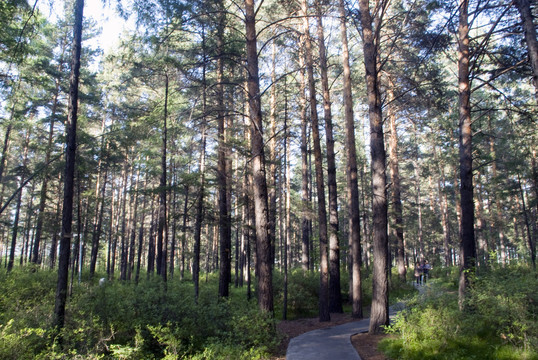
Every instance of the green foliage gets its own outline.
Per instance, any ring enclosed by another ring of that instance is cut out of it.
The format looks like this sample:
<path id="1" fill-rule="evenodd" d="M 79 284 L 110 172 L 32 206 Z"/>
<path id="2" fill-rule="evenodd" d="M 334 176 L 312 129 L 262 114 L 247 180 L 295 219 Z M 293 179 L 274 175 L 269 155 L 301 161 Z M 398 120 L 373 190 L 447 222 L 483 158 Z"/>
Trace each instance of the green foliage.
<path id="1" fill-rule="evenodd" d="M 458 308 L 457 292 L 447 290 L 441 286 L 450 282 L 446 278 L 433 281 L 424 294 L 418 295 L 408 303 L 408 310 L 401 312 L 387 331 L 398 336 L 384 341 L 379 345 L 390 358 L 402 359 L 538 359 L 537 346 L 538 334 L 537 319 L 538 281 L 535 273 L 526 268 L 513 267 L 493 270 L 478 276 L 469 294 L 467 310 L 462 312 Z"/>
<path id="2" fill-rule="evenodd" d="M 246 300 L 246 295 L 243 289 L 233 289 L 230 299 L 219 299 L 216 295 L 217 278 L 213 278 L 202 286 L 198 303 L 194 303 L 192 283 L 169 282 L 166 286 L 159 277 L 143 281 L 137 285 L 126 282 L 110 281 L 99 287 L 96 280 L 74 285 L 73 295 L 68 302 L 65 326 L 61 333 L 62 347 L 53 341 L 51 311 L 54 307 L 55 272 L 18 270 L 8 274 L 0 273 L 0 290 L 5 296 L 0 299 L 0 358 L 5 359 L 162 359 L 192 358 L 207 359 L 252 359 L 264 357 L 276 346 L 276 331 L 274 321 L 270 316 L 260 313 L 255 302 Z"/>
<path id="3" fill-rule="evenodd" d="M 319 283 L 319 272 L 304 272 L 301 268 L 297 268 L 290 271 L 288 275 L 288 319 L 310 317 L 314 317 L 318 315 Z M 283 273 L 275 272 L 273 278 L 273 285 L 276 308 L 282 308 L 283 304 Z M 277 311 L 276 316 L 282 315 L 282 311 Z"/>

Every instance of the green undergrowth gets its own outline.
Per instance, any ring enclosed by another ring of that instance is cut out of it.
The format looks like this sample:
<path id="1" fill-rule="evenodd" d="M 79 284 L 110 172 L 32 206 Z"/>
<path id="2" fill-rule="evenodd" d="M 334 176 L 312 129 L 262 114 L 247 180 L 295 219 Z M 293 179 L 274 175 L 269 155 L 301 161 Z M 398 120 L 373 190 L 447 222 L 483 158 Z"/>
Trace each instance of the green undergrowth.
<path id="1" fill-rule="evenodd" d="M 493 269 L 486 272 L 482 271 L 473 281 L 464 310 L 460 311 L 458 307 L 458 298 L 453 277 L 443 276 L 431 280 L 423 294 L 417 296 L 407 303 L 407 309 L 399 314 L 387 331 L 395 336 L 381 342 L 380 347 L 386 355 L 393 359 L 439 359 L 448 360 L 465 359 L 534 360 L 538 359 L 538 283 L 536 272 L 524 267 L 512 266 L 513 267 Z M 457 272 L 452 271 L 448 273 L 457 276 Z"/>
<path id="2" fill-rule="evenodd" d="M 201 284 L 198 303 L 194 303 L 192 283 L 170 280 L 166 287 L 159 278 L 141 281 L 138 285 L 116 281 L 106 282 L 104 286 L 98 286 L 98 278 L 75 285 L 66 310 L 66 324 L 60 335 L 62 347 L 52 337 L 54 333 L 51 328 L 57 273 L 45 271 L 32 271 L 22 268 L 8 274 L 1 272 L 0 280 L 0 359 L 205 359 L 259 359 L 269 357 L 278 340 L 273 319 L 259 312 L 256 302 L 246 300 L 245 290 L 232 288 L 230 298 L 225 300 L 217 298 L 218 280 L 215 276 L 210 276 L 209 281 Z"/>
<path id="3" fill-rule="evenodd" d="M 218 273 L 202 277 L 198 302 L 194 302 L 192 282 L 172 279 L 165 285 L 157 275 L 149 279 L 144 275 L 138 285 L 117 280 L 107 281 L 101 287 L 98 280 L 106 274 L 97 274 L 90 280 L 85 272 L 79 285 L 75 279 L 67 304 L 65 326 L 58 338 L 52 328 L 54 303 L 57 275 L 56 271 L 38 270 L 32 267 L 14 268 L 11 273 L 0 272 L 0 359 L 197 359 L 201 360 L 226 359 L 267 359 L 275 352 L 280 341 L 275 324 L 282 317 L 283 301 L 283 275 L 278 271 L 274 271 L 275 318 L 259 312 L 253 285 L 252 299 L 247 301 L 247 289 L 231 287 L 229 299 L 218 299 Z M 318 317 L 319 273 L 295 269 L 290 271 L 288 281 L 288 319 Z M 393 274 L 391 285 L 391 303 L 414 291 L 412 286 L 401 285 Z M 371 301 L 371 275 L 365 271 L 363 281 L 363 303 L 366 311 Z M 350 313 L 347 272 L 342 271 L 341 284 L 345 311 Z"/>

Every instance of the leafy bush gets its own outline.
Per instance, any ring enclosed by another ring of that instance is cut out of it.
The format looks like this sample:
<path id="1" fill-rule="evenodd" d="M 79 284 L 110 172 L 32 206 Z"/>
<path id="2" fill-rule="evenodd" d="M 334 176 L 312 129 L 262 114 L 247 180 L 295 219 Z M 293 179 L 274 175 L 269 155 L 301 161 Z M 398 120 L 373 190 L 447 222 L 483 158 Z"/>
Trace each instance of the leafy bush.
<path id="1" fill-rule="evenodd" d="M 52 320 L 51 315 L 54 305 L 55 273 L 44 271 L 34 272 L 19 270 L 10 274 L 0 273 L 0 291 L 7 295 L 0 299 L 0 359 L 9 359 L 166 359 L 187 358 L 212 359 L 251 359 L 265 357 L 275 344 L 276 334 L 274 319 L 259 312 L 255 301 L 246 301 L 245 289 L 232 289 L 230 299 L 217 298 L 217 282 L 212 277 L 210 282 L 202 284 L 198 304 L 194 302 L 192 282 L 169 281 L 165 288 L 161 279 L 157 277 L 135 284 L 127 282 L 111 281 L 100 287 L 97 280 L 74 285 L 73 292 L 67 303 L 65 328 L 61 331 L 62 347 L 53 341 Z"/>
<path id="2" fill-rule="evenodd" d="M 518 267 L 493 270 L 483 274 L 476 278 L 469 293 L 467 310 L 463 312 L 458 309 L 456 292 L 447 290 L 438 283 L 447 284 L 447 280 L 433 281 L 425 294 L 416 297 L 408 303 L 408 309 L 399 314 L 387 331 L 398 336 L 381 342 L 380 346 L 389 357 L 397 359 L 532 359 L 538 359 L 537 346 L 538 333 L 537 328 L 537 318 L 538 285 L 536 274 L 530 270 Z"/>

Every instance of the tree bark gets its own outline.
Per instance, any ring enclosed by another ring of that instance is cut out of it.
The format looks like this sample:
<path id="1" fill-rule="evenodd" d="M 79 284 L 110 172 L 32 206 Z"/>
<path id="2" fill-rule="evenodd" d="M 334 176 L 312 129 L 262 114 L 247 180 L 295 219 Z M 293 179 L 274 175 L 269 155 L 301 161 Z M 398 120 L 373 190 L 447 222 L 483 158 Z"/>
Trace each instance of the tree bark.
<path id="1" fill-rule="evenodd" d="M 349 242 L 351 245 L 352 262 L 351 269 L 351 286 L 352 316 L 356 318 L 363 318 L 362 299 L 361 262 L 360 212 L 359 203 L 358 173 L 353 105 L 351 81 L 351 72 L 349 60 L 349 55 L 347 35 L 346 14 L 344 0 L 339 0 L 340 22 L 342 46 L 343 82 L 344 112 L 345 120 L 346 152 L 347 162 L 346 166 L 347 176 L 347 188 L 349 227 Z"/>
<path id="2" fill-rule="evenodd" d="M 332 117 L 331 103 L 328 74 L 328 70 L 325 40 L 322 16 L 322 6 L 319 0 L 316 3 L 318 27 L 317 28 L 319 48 L 319 60 L 323 98 L 327 159 L 327 177 L 329 208 L 329 274 L 329 311 L 336 313 L 343 313 L 343 309 L 340 280 L 340 252 L 338 235 L 339 231 L 337 183 L 336 176 L 336 166 Z"/>
<path id="3" fill-rule="evenodd" d="M 60 243 L 60 253 L 59 260 L 58 279 L 55 299 L 54 320 L 54 324 L 58 330 L 63 328 L 65 320 L 65 311 L 68 282 L 68 273 L 71 241 L 72 235 L 73 204 L 74 186 L 74 176 L 76 160 L 76 141 L 78 98 L 78 91 L 80 71 L 80 62 L 84 0 L 76 0 L 74 11 L 74 30 L 69 95 L 68 117 L 66 126 L 67 132 L 67 143 L 64 182 L 64 195 L 62 215 L 62 235 Z"/>
<path id="4" fill-rule="evenodd" d="M 330 321 L 329 302 L 329 283 L 328 260 L 328 238 L 327 219 L 323 173 L 323 164 L 320 137 L 315 83 L 313 70 L 312 47 L 309 30 L 308 9 L 307 0 L 302 0 L 301 5 L 303 16 L 303 20 L 305 43 L 306 68 L 309 87 L 310 112 L 311 116 L 315 164 L 317 194 L 318 202 L 318 212 L 320 247 L 320 281 L 319 304 L 319 321 Z"/>
<path id="5" fill-rule="evenodd" d="M 302 253 L 302 268 L 306 273 L 310 268 L 310 221 L 310 209 L 309 186 L 308 153 L 308 127 L 307 110 L 306 87 L 306 82 L 304 70 L 304 56 L 302 53 L 299 60 L 301 69 L 299 73 L 300 77 L 300 98 L 301 138 L 301 180 L 302 178 L 301 189 L 302 219 L 301 218 L 302 229 L 301 241 Z M 305 35 L 301 35 L 301 49 L 304 49 L 304 39 Z"/>
<path id="6" fill-rule="evenodd" d="M 245 16 L 247 63 L 248 80 L 247 85 L 251 124 L 251 140 L 253 184 L 253 193 L 256 234 L 256 244 L 258 275 L 258 301 L 260 309 L 264 312 L 273 313 L 274 308 L 273 301 L 272 273 L 271 258 L 271 240 L 269 235 L 268 202 L 267 184 L 266 179 L 263 128 L 259 82 L 256 23 L 256 12 L 254 6 L 254 0 L 245 0 Z"/>
<path id="7" fill-rule="evenodd" d="M 523 24 L 523 28 L 528 49 L 529 61 L 533 72 L 532 81 L 535 88 L 535 97 L 538 102 L 538 44 L 536 30 L 536 26 L 533 21 L 533 17 L 531 9 L 529 0 L 514 0 L 515 4 L 520 14 Z"/>
<path id="8" fill-rule="evenodd" d="M 390 147 L 389 158 L 391 175 L 392 191 L 392 211 L 394 219 L 394 232 L 397 243 L 397 265 L 399 280 L 404 284 L 406 280 L 405 253 L 404 242 L 402 209 L 401 194 L 401 188 L 399 170 L 398 147 L 398 137 L 396 125 L 396 113 L 393 102 L 394 100 L 393 86 L 392 79 L 389 78 L 388 94 L 389 108 L 390 135 L 389 140 Z"/>
<path id="9" fill-rule="evenodd" d="M 9 272 L 13 269 L 15 254 L 16 242 L 19 230 L 19 224 L 20 210 L 22 202 L 23 189 L 21 189 L 18 194 L 14 220 L 13 224 L 11 245 L 9 259 L 7 266 L 7 271 Z M 28 149 L 30 137 L 30 132 L 27 130 L 25 139 L 23 160 L 20 178 L 20 187 L 22 187 L 24 183 L 25 179 L 25 174 L 28 157 Z M 23 255 L 21 252 L 21 258 Z"/>
<path id="10" fill-rule="evenodd" d="M 388 241 L 387 226 L 388 226 L 385 165 L 386 157 L 383 134 L 383 123 L 379 83 L 379 77 L 377 65 L 378 45 L 372 24 L 373 20 L 370 13 L 369 0 L 359 0 L 360 19 L 363 31 L 363 41 L 364 61 L 366 73 L 366 83 L 368 99 L 370 127 L 370 141 L 372 169 L 372 185 L 373 197 L 372 201 L 373 223 L 373 279 L 371 315 L 369 329 L 369 333 L 374 334 L 381 332 L 383 326 L 389 324 L 388 309 Z M 376 23 L 380 24 L 380 19 L 376 19 Z"/>
<path id="11" fill-rule="evenodd" d="M 229 297 L 229 285 L 231 281 L 231 222 L 230 215 L 228 211 L 228 174 L 226 134 L 225 129 L 225 123 L 224 84 L 224 47 L 225 13 L 223 10 L 218 16 L 217 33 L 216 39 L 217 45 L 217 85 L 216 89 L 217 93 L 217 114 L 218 136 L 218 152 L 217 171 L 219 222 L 219 237 L 220 241 L 219 252 L 220 257 L 219 278 L 219 297 Z M 219 8 L 223 7 L 222 1 L 219 1 Z"/>
<path id="12" fill-rule="evenodd" d="M 167 135 L 168 100 L 169 86 L 169 79 L 168 74 L 165 74 L 165 87 L 164 110 L 163 122 L 162 139 L 161 166 L 161 170 L 159 198 L 159 214 L 157 238 L 157 252 L 156 265 L 157 275 L 160 275 L 166 283 L 167 277 L 166 261 L 167 256 L 166 252 L 168 238 L 167 215 L 167 196 L 166 198 L 167 188 Z"/>
<path id="13" fill-rule="evenodd" d="M 476 263 L 476 249 L 474 227 L 473 184 L 472 149 L 472 137 L 470 99 L 471 91 L 469 77 L 469 64 L 470 60 L 469 41 L 468 6 L 468 0 L 461 0 L 459 10 L 458 43 L 458 71 L 459 93 L 459 145 L 460 167 L 460 193 L 461 217 L 460 254 L 459 305 L 462 310 L 467 290 L 475 271 Z"/>

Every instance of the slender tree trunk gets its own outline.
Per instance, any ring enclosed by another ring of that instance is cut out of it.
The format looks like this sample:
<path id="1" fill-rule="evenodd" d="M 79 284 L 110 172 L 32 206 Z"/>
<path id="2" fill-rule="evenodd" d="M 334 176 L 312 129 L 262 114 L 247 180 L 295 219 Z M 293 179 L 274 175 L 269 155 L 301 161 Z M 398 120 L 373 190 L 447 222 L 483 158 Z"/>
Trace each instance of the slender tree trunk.
<path id="1" fill-rule="evenodd" d="M 448 267 L 452 265 L 451 256 L 451 250 L 450 245 L 451 239 L 449 217 L 448 210 L 447 197 L 443 190 L 442 184 L 444 184 L 446 180 L 443 165 L 440 159 L 439 159 L 436 147 L 434 146 L 433 152 L 434 160 L 438 165 L 439 176 L 438 181 L 438 198 L 439 196 L 441 214 L 443 234 L 443 245 L 445 266 Z"/>
<path id="2" fill-rule="evenodd" d="M 378 44 L 372 25 L 373 20 L 370 13 L 369 0 L 359 0 L 360 19 L 363 30 L 364 61 L 366 73 L 366 82 L 368 98 L 370 127 L 370 141 L 372 169 L 372 184 L 373 198 L 372 202 L 373 220 L 373 254 L 374 258 L 373 269 L 373 277 L 372 304 L 369 331 L 372 334 L 382 332 L 382 326 L 389 324 L 388 309 L 388 241 L 387 226 L 388 226 L 385 164 L 386 158 L 383 135 L 383 123 L 377 63 L 378 49 Z M 375 22 L 379 25 L 380 21 L 379 17 Z M 374 30 L 379 31 L 379 27 Z"/>
<path id="3" fill-rule="evenodd" d="M 322 6 L 319 0 L 317 0 L 316 5 L 318 26 L 317 28 L 320 58 L 319 56 L 321 80 L 323 96 L 324 116 L 326 140 L 327 162 L 327 178 L 329 206 L 329 274 L 329 308 L 330 312 L 343 313 L 340 279 L 340 252 L 338 235 L 339 229 L 336 170 L 332 116 L 330 92 L 329 87 L 328 70 L 322 14 Z"/>
<path id="4" fill-rule="evenodd" d="M 72 235 L 73 202 L 75 162 L 76 164 L 76 136 L 77 120 L 78 98 L 78 89 L 80 70 L 80 62 L 84 0 L 76 0 L 74 12 L 74 25 L 73 48 L 71 63 L 71 69 L 69 93 L 68 117 L 66 126 L 67 132 L 67 139 L 66 160 L 64 180 L 64 193 L 62 221 L 62 235 L 60 245 L 60 251 L 58 275 L 58 279 L 55 299 L 54 320 L 54 325 L 59 329 L 63 328 L 65 319 L 65 311 L 68 281 L 68 273 L 71 241 Z"/>
<path id="5" fill-rule="evenodd" d="M 135 252 L 136 236 L 136 228 L 138 213 L 138 209 L 140 198 L 139 192 L 140 172 L 140 165 L 137 170 L 134 192 L 134 203 L 132 203 L 132 218 L 129 229 L 130 237 L 129 251 L 128 266 L 127 279 L 132 280 L 132 273 L 134 269 Z"/>
<path id="6" fill-rule="evenodd" d="M 13 225 L 12 234 L 12 238 L 10 251 L 9 260 L 7 264 L 7 270 L 8 272 L 12 270 L 14 263 L 15 252 L 16 246 L 16 242 L 19 230 L 19 224 L 20 210 L 22 202 L 23 189 L 21 189 L 18 194 Z M 26 169 L 28 157 L 28 148 L 30 137 L 30 132 L 31 131 L 27 130 L 25 138 L 23 161 L 22 166 L 22 172 L 20 176 L 20 187 L 23 187 L 25 179 L 24 173 Z M 20 257 L 24 256 L 21 252 Z"/>
<path id="7" fill-rule="evenodd" d="M 316 92 L 313 69 L 312 48 L 311 39 L 309 31 L 308 9 L 307 0 L 302 0 L 301 5 L 303 16 L 303 21 L 305 41 L 306 65 L 309 87 L 309 93 L 313 140 L 315 164 L 318 205 L 319 230 L 320 246 L 320 282 L 319 305 L 319 321 L 330 321 L 329 296 L 329 281 L 328 258 L 328 238 L 327 219 L 323 173 L 323 162 L 322 157 L 317 108 Z"/>
<path id="8" fill-rule="evenodd" d="M 342 46 L 343 78 L 344 83 L 343 94 L 344 99 L 345 133 L 346 139 L 345 143 L 347 162 L 346 166 L 347 176 L 347 191 L 349 218 L 349 242 L 351 245 L 352 262 L 351 271 L 351 290 L 350 294 L 352 301 L 352 315 L 356 318 L 363 318 L 362 300 L 361 263 L 360 213 L 359 202 L 358 175 L 355 132 L 353 109 L 353 103 L 351 81 L 351 73 L 349 61 L 349 54 L 347 37 L 346 14 L 344 0 L 339 0 L 340 21 Z"/>
<path id="9" fill-rule="evenodd" d="M 146 206 L 147 202 L 148 195 L 145 194 L 143 200 L 142 204 L 141 213 L 140 225 L 138 233 L 138 241 L 137 262 L 135 274 L 135 284 L 138 284 L 140 276 L 141 265 L 142 261 L 142 256 L 144 240 L 144 231 Z M 147 190 L 148 182 L 148 177 L 147 173 L 144 182 L 144 190 Z"/>
<path id="10" fill-rule="evenodd" d="M 290 191 L 290 176 L 291 178 L 290 164 L 289 135 L 288 130 L 287 95 L 285 100 L 284 135 L 284 152 L 285 172 L 284 176 L 285 192 L 284 234 L 285 243 L 284 260 L 284 290 L 283 313 L 283 320 L 287 319 L 288 289 L 288 269 L 291 258 L 288 253 L 290 252 L 291 245 L 290 222 L 290 208 L 291 204 Z"/>
<path id="11" fill-rule="evenodd" d="M 40 200 L 36 228 L 35 233 L 35 237 L 32 254 L 32 262 L 36 264 L 39 262 L 39 255 L 40 247 L 46 204 L 49 176 L 46 174 L 44 175 L 40 195 Z M 57 79 L 53 100 L 51 112 L 51 117 L 46 151 L 45 156 L 45 163 L 49 163 L 52 150 L 52 144 L 54 133 L 54 126 L 57 109 L 60 82 Z"/>
<path id="12" fill-rule="evenodd" d="M 474 229 L 473 186 L 471 111 L 470 100 L 471 91 L 469 77 L 469 63 L 470 59 L 469 40 L 468 7 L 468 0 L 460 0 L 459 15 L 458 40 L 458 71 L 459 93 L 459 113 L 460 183 L 461 223 L 460 254 L 461 261 L 459 285 L 459 303 L 460 309 L 463 309 L 465 296 L 471 280 L 474 274 L 476 265 L 476 249 Z"/>
<path id="13" fill-rule="evenodd" d="M 166 193 L 167 179 L 167 128 L 168 106 L 169 78 L 167 73 L 165 75 L 165 88 L 164 111 L 162 137 L 161 168 L 159 199 L 159 214 L 157 238 L 157 244 L 156 273 L 162 277 L 165 282 L 167 280 L 166 257 L 167 238 L 168 238 Z"/>
<path id="14" fill-rule="evenodd" d="M 403 221 L 401 195 L 401 188 L 399 170 L 398 147 L 398 137 L 396 125 L 396 113 L 393 102 L 394 100 L 393 85 L 392 80 L 389 76 L 388 99 L 390 105 L 389 109 L 390 134 L 389 141 L 390 147 L 389 158 L 391 174 L 392 190 L 392 211 L 394 219 L 394 232 L 397 242 L 397 264 L 399 280 L 405 284 L 406 278 L 405 253 L 403 231 Z"/>
<path id="15" fill-rule="evenodd" d="M 206 146 L 206 118 L 207 96 L 206 71 L 207 62 L 205 44 L 205 29 L 203 28 L 202 42 L 203 52 L 202 87 L 202 113 L 201 145 L 200 154 L 200 161 L 199 165 L 200 175 L 200 186 L 197 201 L 194 235 L 193 273 L 194 291 L 195 301 L 197 302 L 199 294 L 199 278 L 201 265 L 200 264 L 201 230 L 202 232 L 203 212 L 204 208 L 205 176 Z"/>
<path id="16" fill-rule="evenodd" d="M 531 263 L 534 269 L 536 269 L 536 254 L 535 245 L 532 239 L 530 222 L 529 220 L 525 198 L 525 194 L 522 186 L 521 181 L 519 174 L 518 175 L 518 184 L 521 200 L 523 216 L 525 223 L 526 232 L 527 238 L 527 245 L 529 252 Z"/>
<path id="17" fill-rule="evenodd" d="M 172 167 L 172 171 L 173 177 L 170 191 L 169 196 L 171 200 L 169 215 L 172 214 L 172 229 L 170 249 L 169 260 L 169 279 L 172 280 L 174 275 L 176 262 L 176 252 L 177 218 L 178 209 L 177 192 L 174 188 L 177 186 L 177 171 L 175 161 Z M 171 194 L 173 190 L 173 195 Z"/>
<path id="18" fill-rule="evenodd" d="M 272 245 L 271 250 L 271 261 L 273 267 L 276 260 L 276 234 L 277 202 L 277 160 L 276 137 L 277 130 L 276 125 L 277 120 L 276 117 L 277 98 L 276 93 L 276 65 L 277 51 L 276 40 L 272 40 L 272 64 L 271 77 L 270 106 L 269 122 L 268 161 L 268 172 L 267 176 L 268 188 L 269 224 L 269 232 L 270 240 Z"/>
<path id="19" fill-rule="evenodd" d="M 310 217 L 309 181 L 308 160 L 308 127 L 307 110 L 306 87 L 306 82 L 304 70 L 304 54 L 301 54 L 299 60 L 301 69 L 299 73 L 300 77 L 300 100 L 301 136 L 301 180 L 302 178 L 301 189 L 302 219 L 301 218 L 302 229 L 301 243 L 302 247 L 302 268 L 306 273 L 310 268 L 310 223 L 309 221 Z M 301 48 L 304 52 L 304 39 L 305 35 L 301 35 Z"/>
<path id="20" fill-rule="evenodd" d="M 217 51 L 218 55 L 217 62 L 217 99 L 218 149 L 217 173 L 218 193 L 219 225 L 219 236 L 220 242 L 219 253 L 220 257 L 219 280 L 219 297 L 229 297 L 229 285 L 231 281 L 231 229 L 230 216 L 228 210 L 228 176 L 227 161 L 226 157 L 227 153 L 227 149 L 225 127 L 225 122 L 224 87 L 223 83 L 224 79 L 224 42 L 225 12 L 221 12 L 218 19 L 217 38 Z M 222 8 L 222 2 L 219 2 L 220 7 Z"/>
<path id="21" fill-rule="evenodd" d="M 181 244 L 180 267 L 180 280 L 184 279 L 185 262 L 186 252 L 186 240 L 187 218 L 188 207 L 189 195 L 189 185 L 185 184 L 184 192 L 185 196 L 183 211 L 182 230 Z"/>
<path id="22" fill-rule="evenodd" d="M 260 309 L 264 312 L 273 313 L 273 298 L 271 252 L 271 239 L 269 234 L 268 203 L 267 183 L 266 179 L 263 128 L 260 93 L 256 28 L 256 13 L 253 0 L 245 0 L 245 16 L 247 64 L 248 79 L 247 83 L 249 108 L 251 124 L 251 143 L 254 205 L 256 234 L 256 244 L 258 275 L 258 301 Z"/>
<path id="23" fill-rule="evenodd" d="M 129 160 L 127 157 L 125 160 L 123 174 L 123 185 L 121 193 L 121 209 L 119 215 L 121 219 L 120 242 L 120 280 L 125 281 L 127 278 L 127 220 L 128 216 L 127 211 L 127 199 L 128 187 L 129 179 L 128 181 L 129 167 Z"/>
<path id="24" fill-rule="evenodd" d="M 56 265 L 58 241 L 58 234 L 60 229 L 56 228 L 54 232 L 52 237 L 49 255 L 49 265 L 50 269 L 54 269 L 55 265 Z M 56 204 L 56 210 L 55 219 L 60 220 L 61 212 L 62 210 L 61 205 L 63 198 L 58 197 Z M 56 192 L 61 193 L 62 190 L 61 175 L 59 175 L 58 188 Z"/>

